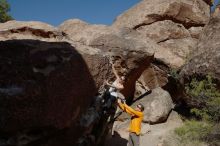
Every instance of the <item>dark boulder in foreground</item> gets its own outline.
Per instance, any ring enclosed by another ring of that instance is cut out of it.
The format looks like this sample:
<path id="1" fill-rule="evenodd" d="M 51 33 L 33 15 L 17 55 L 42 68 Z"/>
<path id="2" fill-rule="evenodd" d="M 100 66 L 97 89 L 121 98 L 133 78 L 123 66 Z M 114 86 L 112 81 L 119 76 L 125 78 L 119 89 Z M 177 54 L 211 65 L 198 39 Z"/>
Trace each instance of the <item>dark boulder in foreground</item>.
<path id="1" fill-rule="evenodd" d="M 60 130 L 71 127 L 75 127 L 82 113 L 86 111 L 94 96 L 97 91 L 92 77 L 81 55 L 68 43 L 54 42 L 47 42 L 32 40 L 12 40 L 8 41 L 0 42 L 0 122 L 0 132 L 5 136 L 5 145 L 25 144 L 35 139 L 40 139 L 41 136 L 45 137 L 55 133 Z M 77 128 L 71 131 L 75 140 L 80 136 Z M 18 134 L 23 132 L 23 136 Z M 33 134 L 37 134 L 34 137 Z"/>
<path id="2" fill-rule="evenodd" d="M 1 144 L 6 145 L 30 145 L 42 146 L 40 145 L 54 146 L 73 145 L 77 143 L 92 145 L 91 143 L 96 144 L 100 144 L 104 139 L 106 132 L 112 127 L 107 122 L 110 116 L 114 114 L 108 98 L 102 99 L 97 96 L 98 91 L 103 92 L 104 80 L 114 81 L 115 77 L 112 72 L 112 67 L 111 63 L 115 63 L 114 67 L 120 76 L 124 75 L 126 79 L 125 88 L 123 93 L 127 98 L 132 98 L 135 87 L 135 83 L 141 74 L 150 64 L 153 58 L 152 46 L 148 46 L 143 42 L 137 41 L 133 35 L 138 35 L 129 31 L 131 30 L 122 30 L 117 33 L 111 28 L 104 26 L 102 30 L 94 29 L 92 24 L 87 26 L 89 30 L 78 34 L 69 34 L 58 30 L 52 27 L 44 27 L 45 24 L 34 22 L 26 22 L 12 21 L 0 25 L 4 30 L 0 32 L 0 40 L 2 40 L 0 50 L 0 62 L 1 73 L 0 77 L 1 81 L 0 91 L 2 100 L 0 109 L 1 115 L 0 122 L 2 121 L 0 128 L 3 137 L 0 136 Z M 81 42 L 73 37 L 79 37 L 87 42 Z M 94 32 L 95 36 L 88 39 L 90 32 Z M 73 29 L 81 25 L 71 25 Z"/>

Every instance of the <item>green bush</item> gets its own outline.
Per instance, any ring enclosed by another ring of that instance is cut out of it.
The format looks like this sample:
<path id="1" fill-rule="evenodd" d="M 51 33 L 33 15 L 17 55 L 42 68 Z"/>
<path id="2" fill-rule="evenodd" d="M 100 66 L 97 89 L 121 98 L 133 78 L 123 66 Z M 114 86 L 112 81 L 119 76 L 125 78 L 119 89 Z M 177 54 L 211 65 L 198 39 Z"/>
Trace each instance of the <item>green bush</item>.
<path id="1" fill-rule="evenodd" d="M 170 76 L 174 78 L 175 79 L 179 79 L 179 77 L 180 77 L 177 69 L 171 69 L 169 72 Z"/>
<path id="2" fill-rule="evenodd" d="M 199 81 L 196 79 L 192 79 L 192 81 L 185 87 L 187 95 L 188 94 L 199 106 L 198 107 L 191 110 L 191 113 L 195 114 L 198 117 L 204 120 L 208 120 L 214 122 L 219 122 L 220 118 L 220 92 L 217 90 L 216 85 L 213 81 L 212 77 L 209 75 L 203 80 Z"/>
<path id="3" fill-rule="evenodd" d="M 10 10 L 10 6 L 7 1 L 8 0 L 0 0 L 0 23 L 5 22 L 6 22 L 13 19 L 8 13 Z"/>
<path id="4" fill-rule="evenodd" d="M 178 128 L 175 129 L 175 133 L 180 137 L 181 141 L 181 142 L 185 143 L 192 142 L 200 142 L 206 139 L 211 131 L 212 129 L 212 124 L 207 123 L 205 122 L 193 120 L 188 120 L 190 121 L 186 121 L 184 125 L 182 127 Z"/>
<path id="5" fill-rule="evenodd" d="M 215 145 L 220 142 L 220 141 L 217 137 L 220 135 L 215 133 L 220 133 L 220 131 L 219 130 L 215 128 L 218 124 L 220 120 L 220 92 L 217 90 L 216 85 L 213 81 L 212 77 L 209 74 L 205 79 L 201 80 L 193 79 L 192 80 L 185 88 L 187 93 L 197 104 L 198 105 L 194 107 L 196 108 L 191 109 L 191 113 L 195 116 L 197 120 L 192 120 L 186 121 L 182 127 L 176 129 L 175 132 L 180 138 L 181 142 L 185 143 L 187 146 L 187 143 L 193 143 L 197 145 L 202 142 L 207 142 L 212 145 Z"/>

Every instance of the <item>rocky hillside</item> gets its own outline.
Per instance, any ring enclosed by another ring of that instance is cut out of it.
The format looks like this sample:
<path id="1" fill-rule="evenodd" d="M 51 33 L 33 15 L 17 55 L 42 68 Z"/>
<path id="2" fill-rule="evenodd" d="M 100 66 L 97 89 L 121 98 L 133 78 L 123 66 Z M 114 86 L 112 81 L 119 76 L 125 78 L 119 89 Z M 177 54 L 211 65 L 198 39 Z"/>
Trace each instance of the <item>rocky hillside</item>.
<path id="1" fill-rule="evenodd" d="M 168 85 L 169 79 L 169 75 L 178 71 L 188 60 L 193 51 L 194 52 L 198 42 L 198 39 L 202 31 L 204 26 L 208 23 L 210 16 L 210 7 L 207 1 L 199 0 L 193 1 L 185 0 L 179 1 L 181 0 L 157 0 L 153 1 L 149 0 L 144 0 L 139 3 L 119 16 L 118 16 L 112 26 L 115 28 L 120 28 L 124 27 L 129 28 L 137 32 L 142 36 L 141 40 L 145 41 L 152 40 L 157 44 L 157 48 L 154 51 L 154 55 L 155 59 L 152 63 L 150 68 L 143 72 L 140 79 L 137 81 L 142 85 L 136 85 L 140 88 L 145 92 L 150 89 L 157 87 L 163 87 Z"/>
<path id="2" fill-rule="evenodd" d="M 153 0 L 155 1 L 147 0 L 143 0 L 135 6 L 119 16 L 117 18 L 113 25 L 115 27 L 127 27 L 137 31 L 138 32 L 143 35 L 143 41 L 149 38 L 155 41 L 161 47 L 156 50 L 155 54 L 155 58 L 162 61 L 165 64 L 171 67 L 175 68 L 179 68 L 184 64 L 187 57 L 196 45 L 199 36 L 205 24 L 209 21 L 210 13 L 210 9 L 209 5 L 202 0 L 191 1 L 187 0 Z"/>
<path id="3" fill-rule="evenodd" d="M 117 68 L 118 74 L 123 75 L 127 78 L 124 94 L 131 95 L 134 83 L 143 71 L 149 65 L 153 58 L 152 47 L 148 47 L 144 43 L 140 43 L 132 37 L 129 38 L 129 32 L 108 32 L 108 27 L 106 27 L 106 33 L 100 30 L 95 36 L 89 39 L 85 37 L 90 35 L 79 34 L 75 36 L 81 37 L 89 42 L 79 42 L 63 31 L 43 23 L 37 22 L 25 22 L 11 21 L 0 25 L 1 30 L 1 40 L 0 45 L 1 57 L 1 88 L 0 92 L 2 97 L 1 115 L 1 122 L 0 131 L 9 135 L 2 141 L 3 145 L 7 145 L 34 144 L 38 141 L 46 141 L 47 145 L 61 145 L 70 143 L 80 142 L 78 139 L 92 133 L 98 124 L 104 124 L 95 138 L 103 136 L 102 130 L 105 130 L 105 122 L 109 116 L 107 113 L 109 107 L 104 107 L 108 99 L 99 100 L 97 96 L 103 89 L 104 80 L 114 80 L 111 68 L 111 63 L 114 63 Z M 97 138 L 95 143 L 100 142 Z M 62 28 L 65 29 L 65 23 Z M 95 105 L 95 109 L 91 108 Z M 60 136 L 61 132 L 64 135 Z"/>
<path id="4" fill-rule="evenodd" d="M 126 98 L 128 103 L 134 106 L 141 101 L 146 106 L 144 122 L 155 124 L 150 131 L 165 129 L 162 134 L 154 133 L 147 135 L 149 129 L 145 123 L 142 144 L 149 138 L 153 140 L 148 146 L 154 146 L 165 141 L 169 132 L 182 124 L 182 120 L 172 109 L 182 100 L 173 94 L 178 89 L 175 83 L 181 80 L 184 85 L 191 76 L 198 75 L 203 76 L 210 72 L 219 80 L 219 42 L 219 10 L 215 12 L 210 21 L 210 0 L 197 0 L 143 0 L 119 16 L 111 26 L 89 24 L 77 19 L 68 20 L 56 27 L 40 22 L 29 22 L 11 21 L 0 24 L 0 95 L 1 99 L 0 114 L 0 145 L 9 146 L 13 145 L 20 146 L 41 146 L 104 145 L 106 136 L 108 145 L 116 145 L 107 132 L 112 129 L 112 119 L 115 111 L 114 102 L 105 95 L 104 80 L 114 81 L 116 79 L 111 68 L 114 67 L 118 75 L 125 77 L 124 89 L 122 93 Z M 127 138 L 126 126 L 128 118 L 126 114 L 122 114 L 117 120 L 125 121 L 118 124 L 116 130 L 120 137 Z M 181 70 L 181 78 L 174 77 Z"/>
<path id="5" fill-rule="evenodd" d="M 184 67 L 181 72 L 182 74 L 186 79 L 191 77 L 194 75 L 204 76 L 208 73 L 210 73 L 213 77 L 219 81 L 220 81 L 220 64 L 219 66 L 220 58 L 220 51 L 219 47 L 220 33 L 220 15 L 219 8 L 217 8 L 208 24 L 206 25 L 202 34 L 199 40 L 198 46 L 196 47 L 196 51 L 193 52 L 189 61 Z"/>

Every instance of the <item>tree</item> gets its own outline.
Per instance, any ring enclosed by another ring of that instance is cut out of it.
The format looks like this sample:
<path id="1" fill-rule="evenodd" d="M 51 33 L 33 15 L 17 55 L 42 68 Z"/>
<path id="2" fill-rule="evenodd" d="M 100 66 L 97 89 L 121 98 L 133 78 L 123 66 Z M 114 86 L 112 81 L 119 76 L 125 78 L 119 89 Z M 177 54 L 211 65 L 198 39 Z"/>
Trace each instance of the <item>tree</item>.
<path id="1" fill-rule="evenodd" d="M 10 6 L 7 1 L 8 0 L 0 0 L 0 22 L 2 23 L 13 19 L 8 13 L 10 10 Z"/>

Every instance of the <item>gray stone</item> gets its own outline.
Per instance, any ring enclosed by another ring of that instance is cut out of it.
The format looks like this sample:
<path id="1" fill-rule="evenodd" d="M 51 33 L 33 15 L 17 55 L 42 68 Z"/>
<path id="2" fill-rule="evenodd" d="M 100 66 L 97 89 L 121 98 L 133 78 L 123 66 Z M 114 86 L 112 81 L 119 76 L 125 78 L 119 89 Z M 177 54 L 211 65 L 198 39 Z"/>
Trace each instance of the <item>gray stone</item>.
<path id="1" fill-rule="evenodd" d="M 148 37 L 156 41 L 157 43 L 172 39 L 185 38 L 190 36 L 189 31 L 181 24 L 176 23 L 170 20 L 165 20 L 163 21 L 158 21 L 149 25 L 145 25 L 140 27 L 137 29 L 136 30 L 141 33 L 142 33 Z"/>
<path id="2" fill-rule="evenodd" d="M 47 145 L 74 145 L 80 136 L 80 141 L 88 141 L 84 137 L 88 135 L 96 139 L 95 143 L 100 143 L 105 136 L 105 132 L 108 125 L 107 120 L 110 114 L 98 115 L 106 113 L 108 109 L 103 109 L 103 111 L 96 111 L 96 108 L 89 107 L 93 102 L 95 96 L 99 91 L 103 91 L 104 80 L 114 81 L 115 77 L 112 72 L 112 67 L 111 62 L 115 64 L 115 68 L 119 76 L 125 75 L 126 79 L 125 88 L 122 93 L 127 97 L 132 97 L 134 93 L 135 82 L 139 77 L 145 68 L 152 62 L 153 58 L 152 46 L 156 45 L 147 46 L 146 42 L 142 42 L 137 39 L 137 32 L 131 32 L 128 30 L 115 31 L 111 27 L 85 24 L 81 21 L 77 21 L 72 28 L 78 28 L 82 25 L 88 26 L 87 30 L 79 32 L 75 39 L 72 34 L 42 23 L 34 22 L 21 22 L 13 21 L 0 24 L 1 31 L 0 36 L 1 43 L 0 54 L 1 82 L 0 93 L 2 96 L 0 111 L 2 113 L 0 131 L 13 135 L 7 139 L 16 140 L 17 133 L 25 134 L 37 130 L 41 127 L 40 138 L 48 138 Z M 99 127 L 98 135 L 92 135 L 93 129 L 97 129 L 97 122 Z M 54 131 L 58 133 L 63 133 L 61 137 L 51 136 Z M 11 145 L 16 145 L 20 141 L 16 141 Z M 77 121 L 81 121 L 80 126 Z M 31 140 L 26 143 L 34 142 Z M 69 30 L 73 29 L 69 26 Z M 93 32 L 92 36 L 89 32 Z M 102 105 L 102 101 L 98 104 Z"/>
<path id="3" fill-rule="evenodd" d="M 198 38 L 200 31 L 192 28 L 202 28 L 208 23 L 210 16 L 210 5 L 206 2 L 202 0 L 190 1 L 192 0 L 156 0 L 152 1 L 148 0 L 144 0 L 139 3 L 119 16 L 117 18 L 111 27 L 120 28 L 125 27 L 133 29 L 139 32 L 143 36 L 142 41 L 150 38 L 159 44 L 160 47 L 154 50 L 155 54 L 155 59 L 163 62 L 166 67 L 178 69 L 182 67 L 186 62 L 191 51 L 193 51 L 196 46 L 197 40 L 192 38 Z"/>
<path id="4" fill-rule="evenodd" d="M 136 101 L 130 106 L 135 109 L 135 108 L 139 103 L 143 104 L 145 108 L 144 113 L 144 118 L 143 122 L 148 123 L 154 124 L 155 123 L 161 123 L 165 121 L 168 117 L 171 110 L 173 109 L 174 105 L 170 95 L 168 92 L 159 87 L 152 90 L 151 94 L 147 95 Z M 123 113 L 119 118 L 119 119 L 124 120 L 130 119 L 129 115 L 125 113 Z"/>
<path id="5" fill-rule="evenodd" d="M 210 6 L 206 4 L 203 0 L 197 0 L 193 1 L 189 0 L 153 0 L 155 1 L 147 0 L 143 0 L 135 6 L 128 10 L 124 13 L 117 17 L 116 21 L 113 24 L 113 26 L 118 27 L 122 27 L 135 28 L 135 29 L 144 25 L 148 25 L 157 21 L 166 20 L 174 20 L 183 24 L 188 27 L 189 26 L 205 24 L 209 21 L 210 13 Z"/>
<path id="6" fill-rule="evenodd" d="M 138 104 L 138 103 L 142 103 L 143 104 L 145 108 L 144 113 L 144 120 L 145 122 L 156 123 L 164 122 L 167 118 L 174 105 L 173 104 L 172 100 L 168 92 L 166 91 L 165 91 L 159 87 L 153 90 L 152 89 L 152 93 L 137 101 L 134 105 L 134 106 Z"/>
<path id="7" fill-rule="evenodd" d="M 210 74 L 219 81 L 220 81 L 220 42 L 219 44 L 220 36 L 220 11 L 216 11 L 208 24 L 204 29 L 204 31 L 201 36 L 196 50 L 193 53 L 188 63 L 186 64 L 181 72 L 181 74 L 184 79 L 188 79 L 194 75 L 207 76 L 205 75 Z"/>
<path id="8" fill-rule="evenodd" d="M 199 37 L 203 30 L 203 27 L 199 26 L 201 27 L 192 27 L 188 29 L 190 33 L 190 35 L 194 38 L 199 39 Z"/>

